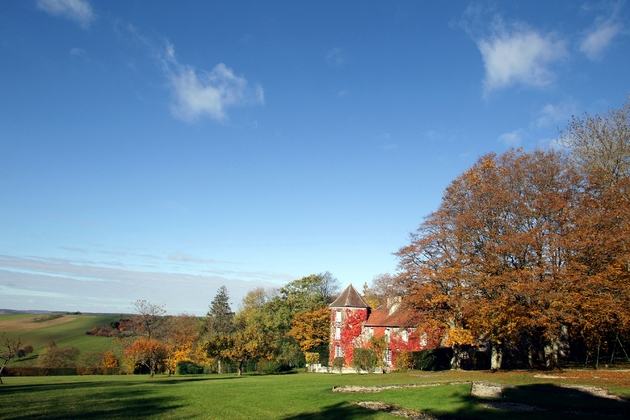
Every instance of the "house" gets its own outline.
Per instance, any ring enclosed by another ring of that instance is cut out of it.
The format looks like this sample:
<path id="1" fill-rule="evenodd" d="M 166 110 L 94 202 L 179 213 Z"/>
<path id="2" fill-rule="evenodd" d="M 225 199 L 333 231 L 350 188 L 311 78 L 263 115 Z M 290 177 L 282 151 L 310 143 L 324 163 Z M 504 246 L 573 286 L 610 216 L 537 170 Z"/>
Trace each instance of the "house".
<path id="1" fill-rule="evenodd" d="M 351 365 L 355 348 L 370 348 L 372 337 L 385 337 L 387 348 L 383 356 L 386 366 L 390 369 L 396 369 L 395 363 L 397 354 L 405 350 L 412 351 L 421 350 L 426 347 L 426 338 L 418 334 L 410 321 L 410 313 L 401 307 L 400 300 L 390 300 L 387 304 L 375 309 L 370 308 L 353 286 L 349 285 L 335 301 L 330 304 L 331 316 L 330 363 L 336 357 L 344 357 L 346 367 Z"/>

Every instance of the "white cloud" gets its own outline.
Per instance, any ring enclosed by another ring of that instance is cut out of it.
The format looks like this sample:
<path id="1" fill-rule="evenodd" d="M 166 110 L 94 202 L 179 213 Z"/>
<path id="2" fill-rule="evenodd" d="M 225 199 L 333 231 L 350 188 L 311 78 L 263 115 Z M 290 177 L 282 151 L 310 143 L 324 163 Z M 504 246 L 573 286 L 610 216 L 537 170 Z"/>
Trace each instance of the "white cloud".
<path id="1" fill-rule="evenodd" d="M 59 16 L 72 20 L 79 24 L 83 28 L 87 28 L 96 17 L 89 3 L 85 0 L 37 0 L 36 4 L 38 8 L 52 15 Z"/>
<path id="2" fill-rule="evenodd" d="M 493 33 L 487 38 L 478 40 L 477 45 L 481 52 L 486 72 L 484 83 L 484 95 L 492 91 L 518 84 L 529 86 L 540 87 L 546 86 L 554 80 L 554 74 L 549 67 L 553 63 L 567 56 L 566 41 L 557 38 L 552 34 L 543 34 L 520 23 L 514 23 L 508 30 L 499 18 L 493 25 Z"/>
<path id="3" fill-rule="evenodd" d="M 226 108 L 233 106 L 255 103 L 264 103 L 264 90 L 258 83 L 254 88 L 250 88 L 246 79 L 234 74 L 233 70 L 222 63 L 217 64 L 210 72 L 196 70 L 191 66 L 179 64 L 175 57 L 173 45 L 167 44 L 166 55 L 163 61 L 176 102 L 171 108 L 174 115 L 179 118 L 190 121 L 205 115 L 217 120 L 222 120 L 226 118 Z"/>
<path id="4" fill-rule="evenodd" d="M 596 60 L 601 58 L 605 50 L 616 36 L 622 33 L 623 27 L 617 18 L 617 13 L 622 3 L 615 5 L 610 15 L 606 18 L 602 16 L 597 17 L 592 27 L 586 31 L 585 35 L 580 44 L 579 49 L 583 53 L 591 60 Z"/>
<path id="5" fill-rule="evenodd" d="M 553 123 L 560 122 L 560 121 L 565 122 L 570 118 L 570 116 L 576 113 L 576 103 L 569 101 L 567 102 L 562 102 L 558 105 L 548 104 L 539 112 L 539 115 L 534 122 L 534 126 L 539 128 L 548 126 Z"/>
<path id="6" fill-rule="evenodd" d="M 517 130 L 500 135 L 498 139 L 506 145 L 506 146 L 513 147 L 520 145 L 522 137 L 522 129 L 517 129 Z"/>

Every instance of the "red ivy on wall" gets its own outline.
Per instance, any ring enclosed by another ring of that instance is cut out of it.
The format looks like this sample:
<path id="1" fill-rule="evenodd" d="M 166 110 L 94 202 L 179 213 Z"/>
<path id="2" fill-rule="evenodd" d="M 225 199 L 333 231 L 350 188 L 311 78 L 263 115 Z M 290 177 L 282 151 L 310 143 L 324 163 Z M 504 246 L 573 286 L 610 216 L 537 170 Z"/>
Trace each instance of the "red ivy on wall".
<path id="1" fill-rule="evenodd" d="M 340 340 L 334 340 L 334 344 L 331 348 L 330 359 L 331 361 L 335 356 L 335 346 L 338 345 L 341 347 L 346 365 L 350 365 L 353 359 L 353 350 L 358 343 L 355 342 L 362 332 L 362 328 L 367 318 L 368 313 L 367 309 L 351 309 L 347 308 L 345 311 L 346 316 L 341 329 Z M 336 311 L 333 311 L 331 315 L 331 321 L 334 325 Z"/>

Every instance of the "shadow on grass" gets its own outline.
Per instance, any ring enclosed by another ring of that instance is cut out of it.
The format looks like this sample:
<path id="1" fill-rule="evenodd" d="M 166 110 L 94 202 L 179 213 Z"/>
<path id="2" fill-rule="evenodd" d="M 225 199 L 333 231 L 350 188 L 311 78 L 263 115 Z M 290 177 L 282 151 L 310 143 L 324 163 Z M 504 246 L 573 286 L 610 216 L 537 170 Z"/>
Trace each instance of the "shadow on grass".
<path id="1" fill-rule="evenodd" d="M 13 407 L 13 410 L 4 408 L 2 418 L 14 420 L 40 419 L 59 420 L 102 419 L 115 419 L 144 418 L 163 415 L 170 411 L 179 409 L 183 405 L 175 403 L 173 398 L 166 398 L 162 396 L 156 397 L 154 393 L 144 390 L 135 390 L 131 393 L 126 389 L 110 389 L 90 390 L 86 392 L 72 393 L 65 391 L 56 392 L 41 401 L 31 401 L 23 407 Z"/>
<path id="2" fill-rule="evenodd" d="M 312 420 L 323 419 L 321 420 L 330 419 L 334 420 L 357 419 L 366 419 L 374 416 L 378 414 L 378 412 L 366 409 L 357 405 L 345 402 L 344 402 L 324 407 L 316 412 L 307 412 L 288 417 L 283 418 L 283 420 Z"/>
<path id="3" fill-rule="evenodd" d="M 475 397 L 468 395 L 458 397 L 460 409 L 449 412 L 435 412 L 427 411 L 426 413 L 438 418 L 451 419 L 455 418 L 468 419 L 488 419 L 492 420 L 515 419 L 525 419 L 558 420 L 579 418 L 594 419 L 630 418 L 630 402 L 626 400 L 616 400 L 604 397 L 592 395 L 591 393 L 576 389 L 562 387 L 554 384 L 535 384 L 503 389 L 503 398 L 496 399 Z"/>

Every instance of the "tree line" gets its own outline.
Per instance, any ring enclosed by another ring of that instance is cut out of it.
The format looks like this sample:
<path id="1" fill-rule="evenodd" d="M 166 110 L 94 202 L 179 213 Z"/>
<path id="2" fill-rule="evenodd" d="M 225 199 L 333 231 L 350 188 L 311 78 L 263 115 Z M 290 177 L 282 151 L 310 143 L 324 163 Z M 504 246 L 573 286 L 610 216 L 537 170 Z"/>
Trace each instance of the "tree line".
<path id="1" fill-rule="evenodd" d="M 557 367 L 561 356 L 593 361 L 595 368 L 604 352 L 613 359 L 616 352 L 628 358 L 627 345 L 630 341 L 630 120 L 630 96 L 620 109 L 614 109 L 602 115 L 574 117 L 560 136 L 560 147 L 528 152 L 519 149 L 500 154 L 486 154 L 447 187 L 438 209 L 429 215 L 411 236 L 409 244 L 397 250 L 399 272 L 386 283 L 405 294 L 405 302 L 418 316 L 416 322 L 420 328 L 440 332 L 444 344 L 453 346 L 453 368 L 460 367 L 467 347 L 489 347 L 492 369 L 500 369 L 506 360 L 512 366 L 536 366 Z"/>

